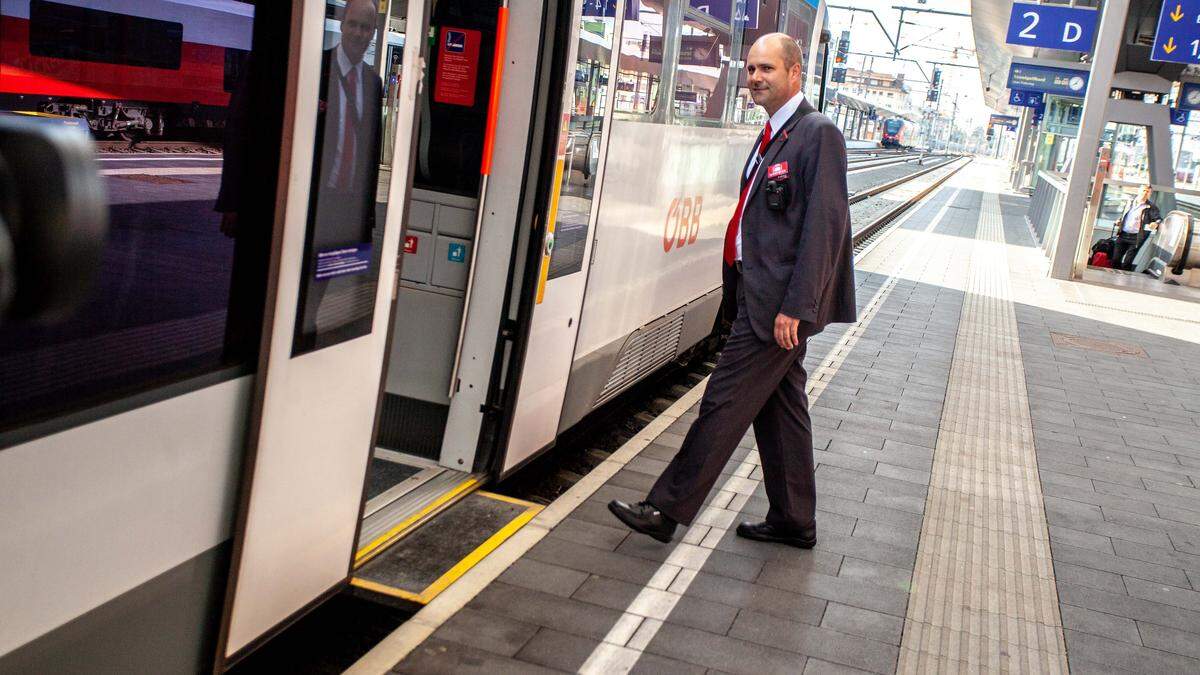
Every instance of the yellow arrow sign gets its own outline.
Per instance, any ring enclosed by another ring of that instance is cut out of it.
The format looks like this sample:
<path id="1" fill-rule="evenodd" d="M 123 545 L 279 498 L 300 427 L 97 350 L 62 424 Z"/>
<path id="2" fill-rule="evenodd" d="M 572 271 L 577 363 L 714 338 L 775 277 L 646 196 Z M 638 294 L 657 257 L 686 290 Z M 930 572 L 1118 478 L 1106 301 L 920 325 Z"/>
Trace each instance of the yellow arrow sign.
<path id="1" fill-rule="evenodd" d="M 1173 35 L 1163 47 L 1163 51 L 1168 54 L 1171 54 L 1177 47 L 1174 40 Z"/>
<path id="2" fill-rule="evenodd" d="M 1169 15 L 1175 23 L 1180 21 L 1184 15 L 1180 4 L 1177 4 L 1175 10 Z"/>

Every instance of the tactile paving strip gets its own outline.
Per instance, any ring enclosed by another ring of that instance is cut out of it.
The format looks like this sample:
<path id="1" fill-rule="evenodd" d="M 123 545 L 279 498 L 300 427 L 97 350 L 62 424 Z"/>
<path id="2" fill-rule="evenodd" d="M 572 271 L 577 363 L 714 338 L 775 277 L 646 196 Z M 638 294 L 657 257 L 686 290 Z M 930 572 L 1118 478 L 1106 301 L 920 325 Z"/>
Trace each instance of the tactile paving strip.
<path id="1" fill-rule="evenodd" d="M 984 195 L 940 428 L 898 666 L 901 673 L 978 671 L 1066 673 L 1067 665 L 1015 315 L 1011 298 L 999 200 L 993 192 Z"/>

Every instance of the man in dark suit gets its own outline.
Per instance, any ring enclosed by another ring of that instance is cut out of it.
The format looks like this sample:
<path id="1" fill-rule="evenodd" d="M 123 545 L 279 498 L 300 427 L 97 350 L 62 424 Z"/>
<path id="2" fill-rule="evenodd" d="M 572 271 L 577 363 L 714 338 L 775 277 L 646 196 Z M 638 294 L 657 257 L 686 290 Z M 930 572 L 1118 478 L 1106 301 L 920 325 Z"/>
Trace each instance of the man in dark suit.
<path id="1" fill-rule="evenodd" d="M 312 259 L 321 251 L 371 243 L 376 217 L 376 190 L 378 178 L 381 135 L 382 83 L 376 70 L 362 60 L 376 30 L 377 10 L 374 0 L 350 0 L 344 10 L 339 44 L 323 52 L 316 144 L 318 155 L 313 187 L 316 198 L 312 207 L 309 251 Z M 297 343 L 308 348 L 315 344 L 317 314 L 329 281 L 313 279 L 315 260 L 306 260 L 303 314 L 297 326 Z"/>
<path id="2" fill-rule="evenodd" d="M 1140 190 L 1136 199 L 1132 200 L 1118 221 L 1114 222 L 1115 237 L 1112 264 L 1113 269 L 1134 271 L 1134 258 L 1161 218 L 1160 209 L 1150 200 L 1154 189 L 1149 185 L 1143 185 Z"/>
<path id="3" fill-rule="evenodd" d="M 630 528 L 669 543 L 678 524 L 690 525 L 748 427 L 753 424 L 770 506 L 765 522 L 740 524 L 738 536 L 811 548 L 815 543 L 815 493 L 812 436 L 803 363 L 807 340 L 830 323 L 856 321 L 852 250 L 846 180 L 847 163 L 844 138 L 833 122 L 813 108 L 802 94 L 802 52 L 795 40 L 780 32 L 759 37 L 746 56 L 747 79 L 753 99 L 771 116 L 742 172 L 740 199 L 726 234 L 723 275 L 726 297 L 737 310 L 731 333 L 706 389 L 699 413 L 681 448 L 642 503 L 611 502 L 608 508 Z"/>

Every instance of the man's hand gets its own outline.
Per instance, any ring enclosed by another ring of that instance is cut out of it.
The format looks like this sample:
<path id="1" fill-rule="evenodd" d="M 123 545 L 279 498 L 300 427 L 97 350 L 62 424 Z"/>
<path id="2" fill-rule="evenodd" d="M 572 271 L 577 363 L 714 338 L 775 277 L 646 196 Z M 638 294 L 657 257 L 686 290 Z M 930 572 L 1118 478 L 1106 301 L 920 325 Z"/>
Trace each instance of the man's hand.
<path id="1" fill-rule="evenodd" d="M 783 349 L 788 350 L 792 349 L 800 344 L 799 330 L 800 320 L 785 315 L 781 313 L 776 316 L 774 327 L 774 336 L 778 345 Z"/>

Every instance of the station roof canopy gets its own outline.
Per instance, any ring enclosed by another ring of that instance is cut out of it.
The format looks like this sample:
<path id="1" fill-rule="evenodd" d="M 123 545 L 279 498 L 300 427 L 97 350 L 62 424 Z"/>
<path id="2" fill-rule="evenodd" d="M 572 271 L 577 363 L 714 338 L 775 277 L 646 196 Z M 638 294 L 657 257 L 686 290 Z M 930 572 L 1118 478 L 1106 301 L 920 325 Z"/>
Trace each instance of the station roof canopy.
<path id="1" fill-rule="evenodd" d="M 1035 54 L 1035 48 L 1006 44 L 1006 38 L 1009 20 L 1014 0 L 971 0 L 972 23 L 976 53 L 985 103 L 994 110 L 1003 111 L 1007 108 L 1009 92 L 1006 85 L 1012 56 L 1037 57 L 1074 63 L 1079 63 L 1079 53 L 1044 49 Z M 1100 0 L 1080 0 L 1073 4 L 1078 7 L 1094 7 L 1100 5 Z M 1048 2 L 1043 4 L 1071 4 L 1063 0 L 1059 2 Z"/>
<path id="2" fill-rule="evenodd" d="M 873 106 L 880 117 L 901 117 L 911 120 L 919 119 L 910 111 L 902 113 L 897 109 L 878 102 L 848 93 L 840 89 L 835 89 L 830 96 L 838 104 L 854 110 L 868 112 Z"/>

